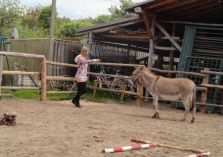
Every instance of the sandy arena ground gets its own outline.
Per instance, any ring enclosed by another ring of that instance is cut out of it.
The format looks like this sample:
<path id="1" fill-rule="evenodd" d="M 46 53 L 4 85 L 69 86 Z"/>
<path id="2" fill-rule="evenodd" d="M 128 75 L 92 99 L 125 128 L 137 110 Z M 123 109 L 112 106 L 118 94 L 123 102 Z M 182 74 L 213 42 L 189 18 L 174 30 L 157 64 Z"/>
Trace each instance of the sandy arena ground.
<path id="1" fill-rule="evenodd" d="M 150 118 L 153 113 L 151 105 L 147 105 L 143 107 L 137 107 L 133 104 L 116 104 L 111 102 L 105 103 L 86 102 L 82 99 L 83 108 L 80 109 L 73 107 L 70 101 L 63 101 L 59 102 L 49 101 L 42 103 L 38 101 L 22 100 L 8 100 L 4 99 L 0 104 L 0 112 L 13 111 L 17 113 L 17 126 L 0 126 L 0 156 L 3 157 L 105 157 L 184 157 L 190 154 L 185 152 L 163 148 L 155 148 L 142 150 L 138 150 L 120 153 L 104 154 L 101 152 L 103 148 L 108 148 L 118 146 L 125 146 L 131 144 L 130 139 L 133 137 L 139 137 L 160 143 L 183 147 L 187 147 L 197 149 L 202 149 L 211 151 L 213 157 L 223 157 L 223 117 L 219 115 L 202 114 L 198 113 L 195 124 L 190 124 L 191 114 L 186 123 L 179 121 L 183 115 L 183 111 L 162 107 L 160 113 L 161 119 L 159 120 Z"/>

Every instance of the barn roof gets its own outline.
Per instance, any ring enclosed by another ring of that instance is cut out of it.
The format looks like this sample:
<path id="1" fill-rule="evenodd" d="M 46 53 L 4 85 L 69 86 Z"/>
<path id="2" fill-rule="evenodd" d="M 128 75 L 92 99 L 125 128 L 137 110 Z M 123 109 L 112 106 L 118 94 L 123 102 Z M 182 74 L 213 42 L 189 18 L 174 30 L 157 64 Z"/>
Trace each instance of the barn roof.
<path id="1" fill-rule="evenodd" d="M 158 20 L 168 20 L 169 22 L 174 21 L 200 22 L 207 23 L 219 24 L 223 25 L 223 0 L 147 0 L 140 3 L 137 3 L 127 8 L 126 9 L 127 12 L 134 12 L 134 8 L 139 7 L 148 14 L 156 14 Z M 94 33 L 99 33 L 108 31 L 114 29 L 133 25 L 137 24 L 143 20 L 137 15 L 134 16 L 121 18 L 110 22 L 89 27 L 81 29 L 78 30 L 78 36 L 88 34 L 90 31 Z"/>
<path id="2" fill-rule="evenodd" d="M 183 35 L 185 25 L 189 25 L 217 27 L 223 27 L 223 0 L 146 0 L 146 1 L 132 5 L 125 10 L 129 12 L 134 12 L 136 7 L 140 7 L 142 11 L 146 13 L 148 16 L 156 14 L 156 20 L 159 22 L 164 23 L 164 27 L 166 24 L 166 29 L 170 29 L 167 27 L 173 25 L 170 23 L 178 24 L 178 30 L 177 35 Z M 141 14 L 122 18 L 108 23 L 101 24 L 94 26 L 78 30 L 78 36 L 85 35 L 92 31 L 94 40 L 112 42 L 126 44 L 136 45 L 140 47 L 144 47 L 148 48 L 148 42 L 149 38 L 148 33 Z M 179 37 L 175 40 L 180 40 Z"/>
<path id="3" fill-rule="evenodd" d="M 148 0 L 143 2 L 135 4 L 127 8 L 126 11 L 130 12 L 134 12 L 134 8 L 139 7 L 141 7 L 141 9 L 149 14 L 156 14 L 158 18 L 172 20 L 189 21 L 217 23 L 223 23 L 223 0 Z"/>
<path id="4" fill-rule="evenodd" d="M 111 30 L 119 27 L 123 27 L 127 26 L 141 22 L 143 21 L 138 17 L 140 16 L 136 15 L 135 16 L 120 18 L 116 20 L 106 23 L 100 24 L 94 26 L 81 29 L 78 30 L 78 34 L 77 34 L 78 36 L 83 35 L 84 35 L 90 32 L 97 33 L 98 33 Z"/>

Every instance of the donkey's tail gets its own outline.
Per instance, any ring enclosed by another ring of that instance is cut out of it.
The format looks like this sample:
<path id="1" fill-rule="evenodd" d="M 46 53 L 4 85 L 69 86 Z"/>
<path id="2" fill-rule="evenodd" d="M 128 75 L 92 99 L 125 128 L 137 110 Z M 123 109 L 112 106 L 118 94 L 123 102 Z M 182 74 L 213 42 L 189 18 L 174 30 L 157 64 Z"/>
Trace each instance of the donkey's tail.
<path id="1" fill-rule="evenodd" d="M 196 108 L 196 85 L 193 91 L 192 102 L 192 118 L 191 122 L 192 124 L 195 120 Z"/>

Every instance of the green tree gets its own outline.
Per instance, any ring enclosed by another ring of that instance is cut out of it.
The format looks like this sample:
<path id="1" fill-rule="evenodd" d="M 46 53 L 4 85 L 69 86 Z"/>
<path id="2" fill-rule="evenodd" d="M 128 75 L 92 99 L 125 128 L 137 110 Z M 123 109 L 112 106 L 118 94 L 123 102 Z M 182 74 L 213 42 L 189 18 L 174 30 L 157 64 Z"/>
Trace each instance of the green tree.
<path id="1" fill-rule="evenodd" d="M 75 37 L 76 33 L 76 28 L 77 30 L 76 25 L 76 24 L 72 22 L 70 23 L 65 24 L 59 29 L 59 33 L 58 31 L 57 36 L 62 37 Z"/>
<path id="2" fill-rule="evenodd" d="M 77 30 L 81 28 L 88 27 L 94 25 L 93 21 L 94 23 L 93 19 L 89 18 L 85 18 L 87 19 L 76 20 L 65 23 L 64 25 L 57 29 L 59 30 L 56 31 L 56 35 L 60 37 L 75 37 L 76 35 Z"/>
<path id="3" fill-rule="evenodd" d="M 128 15 L 129 14 L 125 12 L 125 9 L 129 6 L 133 4 L 132 0 L 119 0 L 120 2 L 121 3 L 119 7 L 115 6 L 110 6 L 112 7 L 108 8 L 108 12 L 109 11 L 111 15 L 111 19 L 113 20 L 114 19 L 123 17 Z"/>
<path id="4" fill-rule="evenodd" d="M 111 18 L 109 15 L 101 15 L 97 16 L 94 20 L 94 24 L 97 24 L 109 22 Z"/>
<path id="5" fill-rule="evenodd" d="M 0 0 L 0 33 L 3 34 L 8 31 L 6 30 L 10 28 L 12 28 L 16 23 L 16 21 L 20 15 L 20 11 L 19 7 L 20 1 L 18 0 Z"/>
<path id="6" fill-rule="evenodd" d="M 39 22 L 39 26 L 45 30 L 45 31 L 49 31 L 50 25 L 51 10 L 52 6 L 50 5 L 51 6 L 47 6 L 40 9 Z"/>
<path id="7" fill-rule="evenodd" d="M 27 26 L 28 28 L 33 30 L 33 31 L 37 29 L 37 26 L 39 21 L 40 11 L 42 7 L 40 6 L 34 6 L 36 7 L 32 7 L 25 10 L 25 14 L 23 15 L 21 23 L 23 26 Z"/>

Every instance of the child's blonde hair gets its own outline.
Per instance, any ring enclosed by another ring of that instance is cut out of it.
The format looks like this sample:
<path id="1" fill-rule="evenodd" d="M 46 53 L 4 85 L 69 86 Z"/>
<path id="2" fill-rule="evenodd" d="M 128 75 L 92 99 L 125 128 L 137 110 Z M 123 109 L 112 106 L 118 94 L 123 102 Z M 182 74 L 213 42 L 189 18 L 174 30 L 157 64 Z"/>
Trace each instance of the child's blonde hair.
<path id="1" fill-rule="evenodd" d="M 85 46 L 84 45 L 81 49 L 81 50 L 80 54 L 86 57 L 87 57 L 89 50 L 89 48 Z"/>

